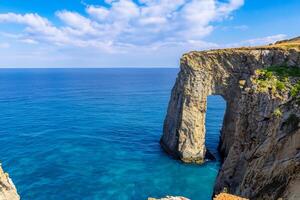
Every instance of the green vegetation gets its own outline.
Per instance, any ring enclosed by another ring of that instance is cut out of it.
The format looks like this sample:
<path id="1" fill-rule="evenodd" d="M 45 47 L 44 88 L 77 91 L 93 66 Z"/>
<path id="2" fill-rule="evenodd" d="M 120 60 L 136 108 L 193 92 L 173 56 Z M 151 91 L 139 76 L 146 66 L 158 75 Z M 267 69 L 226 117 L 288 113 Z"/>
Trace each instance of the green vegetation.
<path id="1" fill-rule="evenodd" d="M 296 67 L 280 66 L 272 66 L 263 69 L 259 69 L 255 71 L 256 76 L 257 77 L 253 78 L 253 82 L 258 86 L 258 91 L 262 92 L 266 92 L 271 91 L 273 94 L 282 92 L 289 91 L 292 97 L 295 97 L 299 95 L 300 91 L 300 79 L 299 81 L 295 83 L 296 79 L 300 78 L 300 68 Z"/>
<path id="2" fill-rule="evenodd" d="M 272 66 L 260 70 L 264 71 L 270 75 L 275 75 L 281 77 L 300 77 L 300 68 L 298 67 L 279 66 Z"/>
<path id="3" fill-rule="evenodd" d="M 275 115 L 273 116 L 280 117 L 282 116 L 282 113 L 280 109 L 278 108 L 276 108 L 273 113 Z"/>
<path id="4" fill-rule="evenodd" d="M 294 85 L 292 86 L 291 93 L 292 98 L 293 97 L 297 97 L 300 93 L 300 81 L 299 81 Z"/>
<path id="5" fill-rule="evenodd" d="M 266 91 L 270 90 L 274 93 L 277 91 L 284 91 L 286 90 L 287 80 L 284 78 L 279 77 L 272 72 L 268 71 L 265 69 L 256 70 L 256 72 L 257 77 L 254 81 L 258 86 L 259 91 L 264 92 L 268 92 Z"/>

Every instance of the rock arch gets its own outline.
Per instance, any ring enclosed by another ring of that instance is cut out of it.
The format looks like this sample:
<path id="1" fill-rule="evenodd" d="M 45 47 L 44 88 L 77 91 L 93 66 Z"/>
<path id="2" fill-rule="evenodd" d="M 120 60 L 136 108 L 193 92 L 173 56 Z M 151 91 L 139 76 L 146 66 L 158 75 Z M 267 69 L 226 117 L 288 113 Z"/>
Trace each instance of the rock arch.
<path id="1" fill-rule="evenodd" d="M 237 122 L 240 118 L 241 113 L 236 112 L 239 110 L 238 106 L 241 99 L 244 86 L 250 83 L 250 77 L 256 69 L 274 65 L 294 65 L 299 64 L 299 54 L 294 50 L 287 51 L 279 48 L 241 48 L 237 49 L 216 50 L 199 52 L 191 52 L 182 56 L 180 64 L 180 71 L 174 85 L 169 103 L 167 114 L 164 122 L 163 133 L 161 140 L 162 147 L 170 154 L 186 162 L 203 163 L 207 151 L 205 145 L 205 120 L 207 96 L 212 94 L 221 95 L 227 103 L 226 111 L 223 123 L 220 145 L 221 153 L 225 156 L 227 155 L 234 139 L 234 134 L 238 131 Z"/>

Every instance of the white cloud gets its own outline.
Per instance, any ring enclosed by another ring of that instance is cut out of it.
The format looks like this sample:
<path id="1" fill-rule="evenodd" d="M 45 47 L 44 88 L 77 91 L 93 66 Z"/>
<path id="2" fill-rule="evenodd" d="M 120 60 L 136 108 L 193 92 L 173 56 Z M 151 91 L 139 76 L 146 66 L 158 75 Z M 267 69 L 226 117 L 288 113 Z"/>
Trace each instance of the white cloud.
<path id="1" fill-rule="evenodd" d="M 38 42 L 32 39 L 20 39 L 21 42 L 29 44 L 38 44 Z"/>
<path id="2" fill-rule="evenodd" d="M 51 23 L 46 19 L 41 17 L 37 14 L 33 13 L 26 14 L 24 15 L 12 13 L 9 13 L 5 14 L 0 14 L 0 22 L 6 22 L 17 23 L 22 24 L 30 26 L 28 27 L 43 28 L 49 26 Z"/>
<path id="3" fill-rule="evenodd" d="M 17 33 L 19 40 L 29 43 L 43 43 L 61 46 L 93 47 L 108 52 L 124 52 L 133 49 L 138 49 L 145 50 L 154 49 L 159 46 L 178 46 L 187 45 L 207 46 L 208 43 L 203 42 L 202 39 L 214 30 L 213 22 L 225 19 L 235 10 L 244 4 L 244 0 L 230 0 L 227 2 L 215 0 L 139 0 L 139 5 L 131 0 L 106 0 L 106 5 L 86 5 L 86 15 L 64 10 L 55 12 L 56 16 L 63 22 L 63 25 L 55 25 L 47 19 L 37 14 L 33 13 L 24 14 L 8 13 L 0 14 L 0 23 L 14 23 L 24 25 L 26 29 L 21 33 Z"/>
<path id="4" fill-rule="evenodd" d="M 278 35 L 273 35 L 259 38 L 255 38 L 242 41 L 237 43 L 227 45 L 225 46 L 232 47 L 249 46 L 265 45 L 267 44 L 274 43 L 274 42 L 282 40 L 287 38 L 287 35 L 283 34 L 276 34 Z"/>
<path id="5" fill-rule="evenodd" d="M 219 3 L 219 6 L 217 10 L 218 11 L 218 15 L 221 16 L 227 16 L 233 11 L 237 9 L 243 5 L 244 4 L 244 0 L 230 0 L 229 3 Z"/>

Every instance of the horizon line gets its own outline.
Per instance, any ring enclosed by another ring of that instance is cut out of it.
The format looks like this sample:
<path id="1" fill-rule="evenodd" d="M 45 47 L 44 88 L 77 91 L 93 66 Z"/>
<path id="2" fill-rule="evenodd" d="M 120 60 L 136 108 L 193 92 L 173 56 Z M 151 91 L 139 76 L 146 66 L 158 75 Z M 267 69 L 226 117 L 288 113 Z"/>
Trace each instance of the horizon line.
<path id="1" fill-rule="evenodd" d="M 174 69 L 179 68 L 179 66 L 175 67 L 167 67 L 159 66 L 155 67 L 155 66 L 150 67 L 144 66 L 140 67 L 136 67 L 132 66 L 134 67 L 0 67 L 0 71 L 2 69 Z"/>

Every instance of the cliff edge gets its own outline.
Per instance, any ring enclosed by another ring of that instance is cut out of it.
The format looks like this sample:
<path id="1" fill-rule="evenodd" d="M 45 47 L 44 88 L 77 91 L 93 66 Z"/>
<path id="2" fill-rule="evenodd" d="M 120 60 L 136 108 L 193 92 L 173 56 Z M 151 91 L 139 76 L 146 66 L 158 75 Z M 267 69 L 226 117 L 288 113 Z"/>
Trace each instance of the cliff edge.
<path id="1" fill-rule="evenodd" d="M 19 200 L 20 198 L 14 185 L 12 181 L 9 177 L 7 173 L 5 173 L 0 164 L 0 200 Z"/>
<path id="2" fill-rule="evenodd" d="M 180 71 L 173 88 L 164 125 L 163 135 L 161 139 L 161 145 L 169 153 L 185 162 L 204 163 L 207 152 L 205 145 L 205 125 L 206 103 L 208 95 L 220 95 L 227 101 L 227 106 L 220 138 L 219 150 L 223 158 L 223 163 L 217 178 L 214 190 L 216 195 L 225 189 L 230 193 L 251 199 L 300 199 L 300 73 L 300 38 L 296 38 L 289 40 L 281 41 L 267 46 L 214 50 L 198 52 L 191 52 L 184 55 L 181 59 Z"/>

